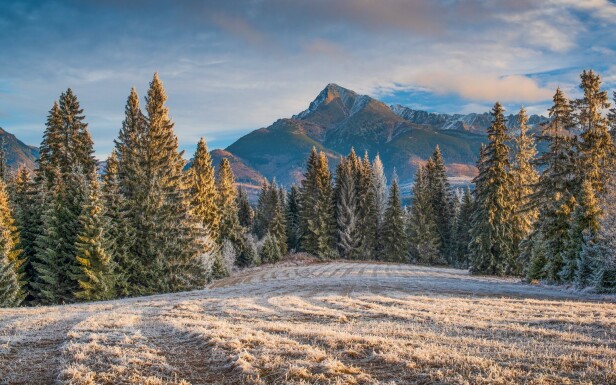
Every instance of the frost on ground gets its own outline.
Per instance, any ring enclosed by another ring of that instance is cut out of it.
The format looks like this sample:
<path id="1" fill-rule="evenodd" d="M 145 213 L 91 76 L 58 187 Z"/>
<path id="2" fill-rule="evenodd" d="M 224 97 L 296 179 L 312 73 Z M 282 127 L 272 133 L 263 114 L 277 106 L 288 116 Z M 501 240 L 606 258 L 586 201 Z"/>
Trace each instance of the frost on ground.
<path id="1" fill-rule="evenodd" d="M 551 287 L 526 285 L 510 279 L 471 276 L 460 270 L 389 264 L 335 262 L 302 266 L 276 266 L 248 270 L 198 291 L 89 304 L 0 311 L 0 384 L 171 384 L 281 384 L 581 384 L 616 384 L 616 304 L 607 299 Z"/>

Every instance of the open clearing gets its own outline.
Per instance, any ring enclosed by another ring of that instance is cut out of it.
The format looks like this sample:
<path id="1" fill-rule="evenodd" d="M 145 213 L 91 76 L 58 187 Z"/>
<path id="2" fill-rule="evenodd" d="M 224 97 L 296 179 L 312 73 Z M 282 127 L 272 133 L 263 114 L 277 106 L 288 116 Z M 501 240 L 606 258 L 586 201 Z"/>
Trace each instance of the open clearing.
<path id="1" fill-rule="evenodd" d="M 274 384 L 283 383 L 312 384 L 330 383 L 337 384 L 616 384 L 616 304 L 601 298 L 550 287 L 524 285 L 515 280 L 471 276 L 459 270 L 390 264 L 336 262 L 295 266 L 271 266 L 247 270 L 231 278 L 215 282 L 205 290 L 81 305 L 0 310 L 0 384 L 166 384 Z"/>

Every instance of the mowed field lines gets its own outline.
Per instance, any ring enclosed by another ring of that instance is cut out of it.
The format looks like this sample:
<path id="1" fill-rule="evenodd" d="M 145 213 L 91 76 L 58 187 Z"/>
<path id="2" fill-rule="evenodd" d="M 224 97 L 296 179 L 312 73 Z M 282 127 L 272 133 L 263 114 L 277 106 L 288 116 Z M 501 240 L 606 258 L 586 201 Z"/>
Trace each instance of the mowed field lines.
<path id="1" fill-rule="evenodd" d="M 523 284 L 513 279 L 470 276 L 466 271 L 395 264 L 333 262 L 303 265 L 270 266 L 246 270 L 233 277 L 217 281 L 204 290 L 91 304 L 0 310 L 0 384 L 321 384 L 616 384 L 616 305 L 607 299 L 556 288 Z"/>

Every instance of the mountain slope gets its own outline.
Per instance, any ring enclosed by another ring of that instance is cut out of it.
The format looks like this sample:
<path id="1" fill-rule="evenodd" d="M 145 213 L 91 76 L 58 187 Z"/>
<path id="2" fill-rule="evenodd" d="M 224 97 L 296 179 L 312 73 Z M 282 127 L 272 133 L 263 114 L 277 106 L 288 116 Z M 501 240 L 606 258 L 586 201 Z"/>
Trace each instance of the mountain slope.
<path id="1" fill-rule="evenodd" d="M 39 152 L 38 148 L 24 144 L 12 134 L 0 127 L 0 141 L 4 140 L 4 148 L 7 158 L 7 165 L 12 169 L 17 169 L 22 164 L 32 170 L 35 168 L 36 160 L 39 156 Z"/>
<path id="2" fill-rule="evenodd" d="M 401 105 L 393 105 L 389 107 L 394 113 L 409 122 L 439 130 L 457 130 L 485 134 L 492 121 L 491 116 L 489 112 L 480 113 L 460 114 L 449 114 L 433 113 L 419 110 L 415 110 Z M 550 119 L 539 115 L 530 115 L 528 123 L 531 127 L 536 128 Z M 518 115 L 511 114 L 506 117 L 507 121 L 508 128 L 515 128 L 518 126 L 517 121 Z"/>
<path id="3" fill-rule="evenodd" d="M 440 146 L 452 176 L 472 176 L 479 148 L 486 140 L 485 135 L 473 131 L 441 129 L 432 124 L 410 121 L 400 112 L 369 96 L 361 95 L 335 84 L 329 84 L 323 89 L 306 110 L 288 119 L 280 119 L 268 127 L 256 130 L 239 139 L 225 150 L 268 179 L 275 178 L 285 186 L 301 180 L 306 160 L 313 146 L 326 152 L 331 160 L 330 165 L 333 170 L 340 155 L 346 155 L 353 147 L 361 156 L 367 150 L 372 158 L 379 152 L 383 160 L 386 172 L 389 176 L 395 167 L 402 182 L 412 180 L 417 168 L 431 155 L 436 145 Z"/>

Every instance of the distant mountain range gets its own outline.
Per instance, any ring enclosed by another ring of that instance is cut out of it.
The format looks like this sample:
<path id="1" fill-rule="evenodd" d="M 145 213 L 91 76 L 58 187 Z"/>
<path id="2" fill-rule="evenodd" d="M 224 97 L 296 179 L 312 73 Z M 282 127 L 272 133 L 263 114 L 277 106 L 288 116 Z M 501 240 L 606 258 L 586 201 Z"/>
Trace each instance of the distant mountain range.
<path id="1" fill-rule="evenodd" d="M 475 165 L 481 144 L 487 141 L 486 131 L 492 121 L 489 112 L 466 114 L 442 114 L 411 109 L 400 105 L 388 106 L 380 101 L 334 84 L 329 84 L 317 96 L 307 109 L 289 118 L 281 118 L 268 127 L 255 130 L 240 138 L 224 150 L 212 150 L 211 155 L 216 166 L 224 156 L 229 159 L 238 183 L 246 187 L 252 195 L 265 178 L 274 179 L 286 186 L 299 181 L 302 177 L 307 158 L 313 146 L 327 154 L 333 171 L 341 156 L 345 156 L 353 147 L 360 156 L 367 150 L 372 159 L 378 152 L 382 158 L 388 177 L 395 168 L 402 184 L 411 182 L 417 169 L 432 153 L 436 145 L 440 145 L 450 178 L 463 184 L 468 183 L 476 173 Z M 20 163 L 32 168 L 39 151 L 34 147 L 25 145 L 12 135 L 0 129 L 0 136 L 4 136 L 10 165 L 14 166 Z M 549 120 L 542 116 L 533 115 L 529 117 L 529 124 L 535 127 Z M 513 128 L 517 125 L 517 116 L 509 114 L 508 125 Z"/>
<path id="2" fill-rule="evenodd" d="M 353 147 L 361 156 L 366 150 L 372 158 L 379 153 L 389 176 L 395 168 L 402 183 L 411 182 L 417 169 L 432 153 L 436 145 L 440 145 L 451 179 L 466 184 L 476 173 L 475 165 L 481 144 L 487 142 L 486 131 L 491 122 L 491 115 L 487 112 L 480 114 L 442 114 L 415 110 L 398 105 L 390 106 L 366 95 L 361 95 L 335 84 L 328 84 L 305 110 L 289 118 L 279 119 L 268 127 L 256 130 L 242 137 L 225 149 L 226 153 L 233 154 L 236 174 L 247 182 L 256 175 L 270 179 L 275 178 L 285 186 L 294 183 L 301 179 L 307 157 L 313 146 L 326 152 L 330 160 L 331 169 L 335 167 L 340 156 L 346 155 Z M 528 123 L 535 127 L 549 119 L 543 116 L 531 115 Z M 507 124 L 512 128 L 517 125 L 517 115 L 509 115 Z"/>

